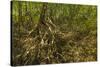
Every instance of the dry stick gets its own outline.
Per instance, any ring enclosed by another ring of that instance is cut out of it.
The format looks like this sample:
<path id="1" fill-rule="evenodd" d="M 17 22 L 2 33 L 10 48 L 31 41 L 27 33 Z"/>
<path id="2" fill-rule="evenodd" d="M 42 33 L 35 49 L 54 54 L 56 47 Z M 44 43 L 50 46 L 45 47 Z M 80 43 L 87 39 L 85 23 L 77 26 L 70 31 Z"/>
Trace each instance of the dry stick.
<path id="1" fill-rule="evenodd" d="M 48 18 L 49 22 L 48 23 L 52 25 L 52 26 L 56 28 L 56 25 L 54 24 L 53 23 L 49 17 Z"/>

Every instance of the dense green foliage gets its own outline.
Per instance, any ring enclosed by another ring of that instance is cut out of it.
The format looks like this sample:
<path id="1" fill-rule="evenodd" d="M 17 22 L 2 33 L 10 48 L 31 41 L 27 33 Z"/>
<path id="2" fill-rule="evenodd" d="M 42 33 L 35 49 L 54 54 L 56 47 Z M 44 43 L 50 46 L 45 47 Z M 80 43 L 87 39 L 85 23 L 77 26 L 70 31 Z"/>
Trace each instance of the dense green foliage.
<path id="1" fill-rule="evenodd" d="M 12 65 L 16 65 L 43 64 L 63 63 L 72 62 L 79 62 L 96 61 L 97 59 L 97 46 L 96 37 L 97 29 L 96 31 L 97 23 L 97 10 L 96 6 L 88 5 L 61 4 L 49 3 L 30 2 L 20 1 L 13 1 L 11 2 L 12 10 L 11 8 L 12 28 Z"/>

